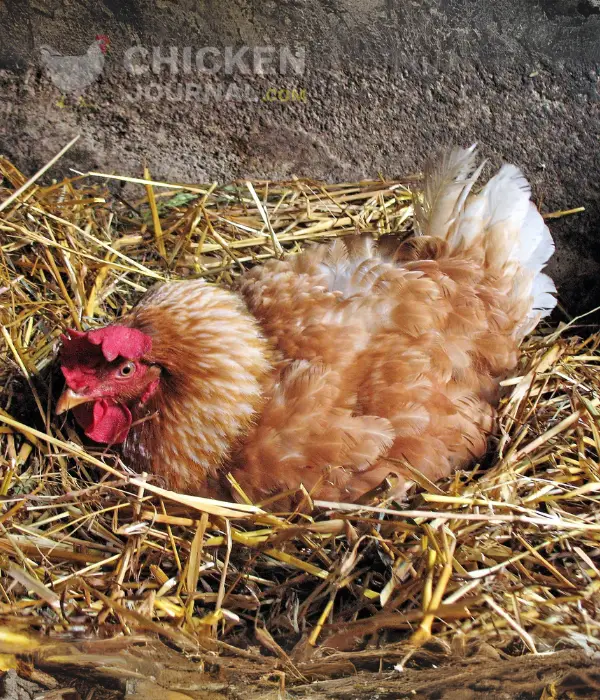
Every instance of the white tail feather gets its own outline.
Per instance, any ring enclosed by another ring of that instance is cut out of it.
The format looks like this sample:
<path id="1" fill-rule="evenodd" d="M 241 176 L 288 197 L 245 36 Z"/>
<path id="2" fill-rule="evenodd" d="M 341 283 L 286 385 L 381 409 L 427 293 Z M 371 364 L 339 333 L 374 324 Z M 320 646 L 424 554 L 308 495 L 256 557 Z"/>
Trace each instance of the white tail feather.
<path id="1" fill-rule="evenodd" d="M 415 212 L 420 231 L 424 235 L 437 235 L 435 231 L 448 227 L 457 214 L 456 210 L 459 202 L 464 201 L 475 180 L 472 176 L 475 166 L 475 145 L 467 149 L 455 148 L 442 154 L 436 161 L 430 161 L 425 165 L 423 201 L 415 200 Z"/>
<path id="2" fill-rule="evenodd" d="M 426 168 L 422 202 L 417 202 L 415 206 L 420 232 L 442 238 L 448 242 L 451 250 L 471 251 L 482 258 L 491 275 L 509 276 L 514 279 L 513 294 L 529 294 L 532 299 L 531 309 L 518 330 L 524 333 L 532 330 L 539 319 L 550 314 L 556 304 L 554 283 L 542 270 L 554 251 L 554 243 L 550 233 L 535 205 L 530 201 L 531 189 L 522 172 L 515 165 L 506 165 L 476 194 L 469 193 L 482 167 L 475 170 L 475 152 L 473 147 L 467 149 L 454 149 Z"/>

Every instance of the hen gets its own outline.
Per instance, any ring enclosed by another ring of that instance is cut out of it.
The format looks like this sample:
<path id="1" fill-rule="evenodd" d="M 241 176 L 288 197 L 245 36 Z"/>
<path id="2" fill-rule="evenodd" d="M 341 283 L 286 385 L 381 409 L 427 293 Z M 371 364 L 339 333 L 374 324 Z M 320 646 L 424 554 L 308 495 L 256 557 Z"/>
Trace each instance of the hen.
<path id="1" fill-rule="evenodd" d="M 473 148 L 452 150 L 426 168 L 422 195 L 415 202 L 419 235 L 399 245 L 393 237 L 357 236 L 318 246 L 283 260 L 273 260 L 244 274 L 233 292 L 196 280 L 165 284 L 150 291 L 119 324 L 86 332 L 69 331 L 63 338 L 61 366 L 67 384 L 57 406 L 57 414 L 71 408 L 88 437 L 101 443 L 120 443 L 129 465 L 155 473 L 169 488 L 205 495 L 223 495 L 224 475 L 231 471 L 247 494 L 256 500 L 302 485 L 316 497 L 354 502 L 392 473 L 397 475 L 395 497 L 402 497 L 415 471 L 434 481 L 483 454 L 492 427 L 500 379 L 515 365 L 520 342 L 555 305 L 553 282 L 541 271 L 555 248 L 550 233 L 530 198 L 530 186 L 517 168 L 506 164 L 476 195 L 470 192 L 479 173 Z"/>

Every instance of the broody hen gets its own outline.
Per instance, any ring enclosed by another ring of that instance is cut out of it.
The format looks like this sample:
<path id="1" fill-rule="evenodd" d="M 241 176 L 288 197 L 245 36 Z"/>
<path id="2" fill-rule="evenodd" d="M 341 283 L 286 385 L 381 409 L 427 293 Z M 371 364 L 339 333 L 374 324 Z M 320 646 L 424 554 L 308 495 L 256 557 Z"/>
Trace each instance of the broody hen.
<path id="1" fill-rule="evenodd" d="M 392 473 L 398 474 L 396 496 L 401 498 L 415 470 L 433 481 L 483 454 L 493 421 L 500 379 L 515 365 L 520 342 L 555 305 L 554 284 L 541 271 L 554 249 L 551 235 L 530 198 L 530 186 L 517 168 L 506 164 L 476 195 L 470 192 L 480 172 L 472 149 L 450 151 L 427 167 L 422 194 L 415 203 L 419 235 L 399 245 L 391 236 L 377 242 L 365 235 L 348 238 L 254 268 L 243 276 L 233 292 L 196 280 L 165 284 L 150 291 L 119 324 L 85 332 L 70 331 L 63 339 L 60 364 L 67 384 L 57 406 L 57 414 L 71 408 L 87 436 L 100 443 L 122 443 L 124 457 L 133 468 L 153 472 L 167 487 L 203 495 L 223 495 L 224 475 L 231 471 L 248 495 L 257 500 L 301 485 L 318 497 L 353 502 Z"/>

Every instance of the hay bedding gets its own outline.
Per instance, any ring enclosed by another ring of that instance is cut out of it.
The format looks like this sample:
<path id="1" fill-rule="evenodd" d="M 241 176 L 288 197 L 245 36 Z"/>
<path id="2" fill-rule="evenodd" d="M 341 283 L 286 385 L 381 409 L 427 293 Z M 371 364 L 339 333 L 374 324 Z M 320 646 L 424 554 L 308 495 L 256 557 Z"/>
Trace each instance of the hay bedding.
<path id="1" fill-rule="evenodd" d="M 191 186 L 153 182 L 147 169 L 141 179 L 93 174 L 40 185 L 3 159 L 0 163 L 0 322 L 0 496 L 0 670 L 16 664 L 34 674 L 27 655 L 33 653 L 37 668 L 64 662 L 66 650 L 87 668 L 105 654 L 133 648 L 140 637 L 157 637 L 210 672 L 290 684 L 354 673 L 359 668 L 391 671 L 479 653 L 482 649 L 515 656 L 568 648 L 596 652 L 599 646 L 600 534 L 600 384 L 598 378 L 600 334 L 576 338 L 564 323 L 526 342 L 518 368 L 505 382 L 499 432 L 487 460 L 436 485 L 423 482 L 403 511 L 376 493 L 364 507 L 306 501 L 303 513 L 277 513 L 277 503 L 238 505 L 185 496 L 158 488 L 144 475 L 133 474 L 114 452 L 84 445 L 70 420 L 54 419 L 52 398 L 61 387 L 53 364 L 60 330 L 106 324 L 116 318 L 156 281 L 200 275 L 226 285 L 242 270 L 274 255 L 296 253 L 305 243 L 357 232 L 411 234 L 411 179 L 326 185 L 306 180 Z"/>

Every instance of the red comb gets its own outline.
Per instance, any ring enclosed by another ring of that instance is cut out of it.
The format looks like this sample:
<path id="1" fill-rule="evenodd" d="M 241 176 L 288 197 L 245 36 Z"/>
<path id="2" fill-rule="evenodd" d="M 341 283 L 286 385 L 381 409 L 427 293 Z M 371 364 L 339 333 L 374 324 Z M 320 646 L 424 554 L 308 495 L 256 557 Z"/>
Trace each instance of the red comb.
<path id="1" fill-rule="evenodd" d="M 140 358 L 151 350 L 152 344 L 151 338 L 135 328 L 114 325 L 88 332 L 88 339 L 93 345 L 100 346 L 105 359 L 110 362 L 119 357 L 132 360 Z"/>
<path id="2" fill-rule="evenodd" d="M 67 335 L 61 335 L 62 344 L 61 358 L 63 365 L 70 366 L 77 364 L 83 364 L 87 366 L 96 366 L 103 356 L 106 361 L 111 362 L 120 357 L 127 359 L 137 359 L 148 353 L 152 347 L 152 341 L 150 337 L 138 330 L 130 327 L 114 325 L 85 332 L 70 330 Z"/>

